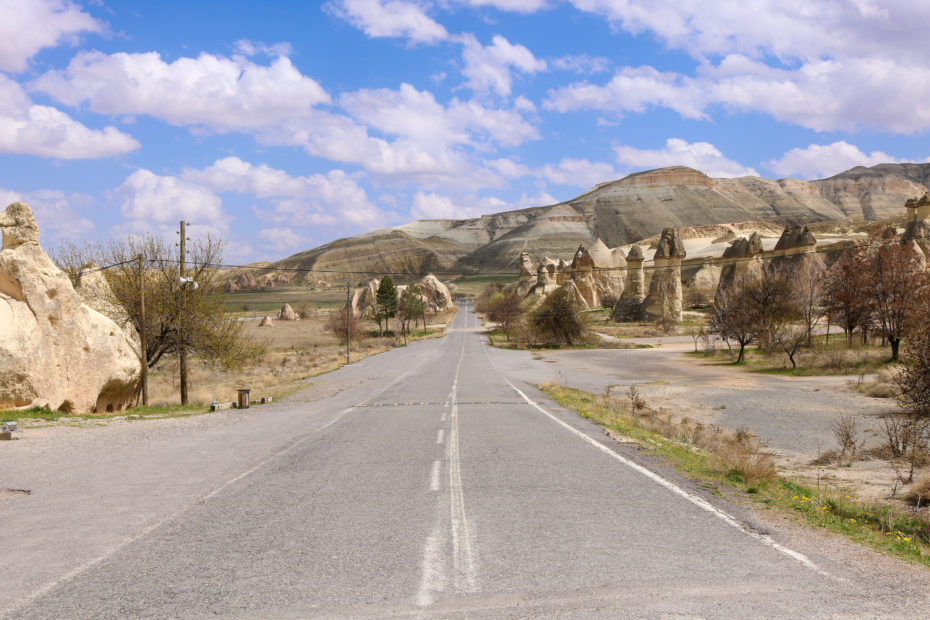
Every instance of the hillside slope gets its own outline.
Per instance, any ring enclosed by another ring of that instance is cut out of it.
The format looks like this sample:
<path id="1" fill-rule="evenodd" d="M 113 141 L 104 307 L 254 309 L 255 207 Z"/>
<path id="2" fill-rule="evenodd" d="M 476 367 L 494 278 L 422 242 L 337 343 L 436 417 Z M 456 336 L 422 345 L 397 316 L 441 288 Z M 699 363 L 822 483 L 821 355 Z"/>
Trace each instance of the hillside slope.
<path id="1" fill-rule="evenodd" d="M 519 253 L 525 250 L 535 256 L 570 257 L 579 244 L 591 244 L 598 238 L 611 248 L 659 234 L 665 226 L 682 227 L 752 221 L 772 222 L 781 225 L 829 221 L 880 220 L 903 216 L 904 200 L 922 195 L 930 189 L 930 164 L 882 164 L 870 168 L 858 167 L 826 179 L 811 181 L 792 179 L 769 180 L 757 177 L 714 179 L 695 169 L 677 166 L 632 174 L 620 180 L 603 183 L 573 199 L 558 204 L 493 214 L 466 220 L 424 220 L 343 239 L 282 259 L 273 266 L 311 270 L 297 279 L 302 284 L 325 278 L 330 272 L 349 272 L 362 276 L 368 273 L 422 273 L 426 271 L 486 271 L 512 268 Z"/>

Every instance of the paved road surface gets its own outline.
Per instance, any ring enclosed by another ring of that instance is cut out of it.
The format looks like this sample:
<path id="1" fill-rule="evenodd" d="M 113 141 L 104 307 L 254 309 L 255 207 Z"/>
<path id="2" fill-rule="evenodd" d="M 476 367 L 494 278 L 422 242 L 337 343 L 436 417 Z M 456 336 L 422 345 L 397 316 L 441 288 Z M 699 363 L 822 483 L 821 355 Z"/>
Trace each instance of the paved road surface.
<path id="1" fill-rule="evenodd" d="M 463 305 L 445 339 L 419 343 L 351 365 L 325 379 L 346 387 L 324 400 L 291 399 L 229 421 L 107 446 L 104 455 L 80 452 L 60 457 L 68 466 L 0 469 L 0 485 L 30 486 L 33 495 L 0 503 L 0 615 L 18 618 L 403 616 L 432 617 L 854 616 L 859 615 L 921 616 L 929 612 L 926 575 L 836 540 L 779 532 L 765 534 L 738 508 L 701 493 L 670 471 L 604 436 L 597 428 L 546 400 L 521 378 L 543 363 L 487 349 L 470 307 Z"/>

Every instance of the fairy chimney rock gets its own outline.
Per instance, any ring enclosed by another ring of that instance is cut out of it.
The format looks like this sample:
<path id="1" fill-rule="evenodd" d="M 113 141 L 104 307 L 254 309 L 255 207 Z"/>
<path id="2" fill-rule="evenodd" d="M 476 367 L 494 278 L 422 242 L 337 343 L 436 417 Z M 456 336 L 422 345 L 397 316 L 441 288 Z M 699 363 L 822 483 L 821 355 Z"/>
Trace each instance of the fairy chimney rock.
<path id="1" fill-rule="evenodd" d="M 22 203 L 14 203 L 1 213 L 2 245 L 0 252 L 0 409 L 42 405 L 57 407 L 67 400 L 71 401 L 76 412 L 121 410 L 132 403 L 136 395 L 142 365 L 131 337 L 109 318 L 87 305 L 75 290 L 68 276 L 55 265 L 39 244 L 39 230 L 30 208 Z"/>
<path id="2" fill-rule="evenodd" d="M 681 263 L 686 254 L 684 245 L 675 228 L 664 228 L 654 258 L 654 270 L 648 294 L 643 304 L 643 313 L 646 320 L 681 323 L 682 301 Z"/>
<path id="3" fill-rule="evenodd" d="M 786 226 L 774 249 L 775 256 L 791 256 L 796 254 L 807 253 L 815 251 L 817 240 L 807 226 L 799 226 Z"/>
<path id="4" fill-rule="evenodd" d="M 634 244 L 628 252 L 626 258 L 626 277 L 623 292 L 614 307 L 611 317 L 613 321 L 638 321 L 643 319 L 643 303 L 645 299 L 645 275 L 643 269 L 644 255 L 640 246 Z"/>

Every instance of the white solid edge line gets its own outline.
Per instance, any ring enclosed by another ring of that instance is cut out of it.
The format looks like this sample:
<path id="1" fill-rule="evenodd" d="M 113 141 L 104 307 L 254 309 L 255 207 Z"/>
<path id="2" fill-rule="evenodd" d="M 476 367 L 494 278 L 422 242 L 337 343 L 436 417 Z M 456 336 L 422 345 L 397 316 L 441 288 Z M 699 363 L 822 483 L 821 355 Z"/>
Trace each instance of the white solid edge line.
<path id="1" fill-rule="evenodd" d="M 846 581 L 827 572 L 820 568 L 803 554 L 778 543 L 769 536 L 748 530 L 730 515 L 714 506 L 705 500 L 686 491 L 680 487 L 649 469 L 626 458 L 561 420 L 532 400 L 523 392 L 507 380 L 508 384 L 529 404 L 566 429 L 613 458 L 692 503 L 696 506 L 710 513 L 732 527 L 791 558 L 819 574 L 838 581 Z"/>

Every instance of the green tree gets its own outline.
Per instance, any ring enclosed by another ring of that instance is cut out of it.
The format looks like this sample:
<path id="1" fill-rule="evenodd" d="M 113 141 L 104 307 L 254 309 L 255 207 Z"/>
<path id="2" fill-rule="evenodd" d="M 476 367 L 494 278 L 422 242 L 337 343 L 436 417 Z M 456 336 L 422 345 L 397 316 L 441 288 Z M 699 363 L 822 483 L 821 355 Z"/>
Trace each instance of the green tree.
<path id="1" fill-rule="evenodd" d="M 538 309 L 532 315 L 532 324 L 540 335 L 556 342 L 564 342 L 571 346 L 586 334 L 586 328 L 578 313 L 579 305 L 574 294 L 564 288 L 560 287 L 550 294 Z"/>
<path id="2" fill-rule="evenodd" d="M 374 314 L 379 326 L 379 332 L 383 333 L 387 328 L 388 320 L 396 315 L 398 303 L 398 296 L 397 291 L 392 279 L 389 275 L 385 275 L 380 282 L 376 295 L 375 301 Z M 384 321 L 384 329 L 380 326 Z"/>
<path id="3" fill-rule="evenodd" d="M 410 321 L 424 317 L 426 309 L 426 302 L 422 296 L 420 288 L 415 284 L 410 284 L 402 293 L 399 300 L 397 310 L 397 317 L 401 324 L 401 330 L 406 335 L 409 331 L 409 325 Z"/>

